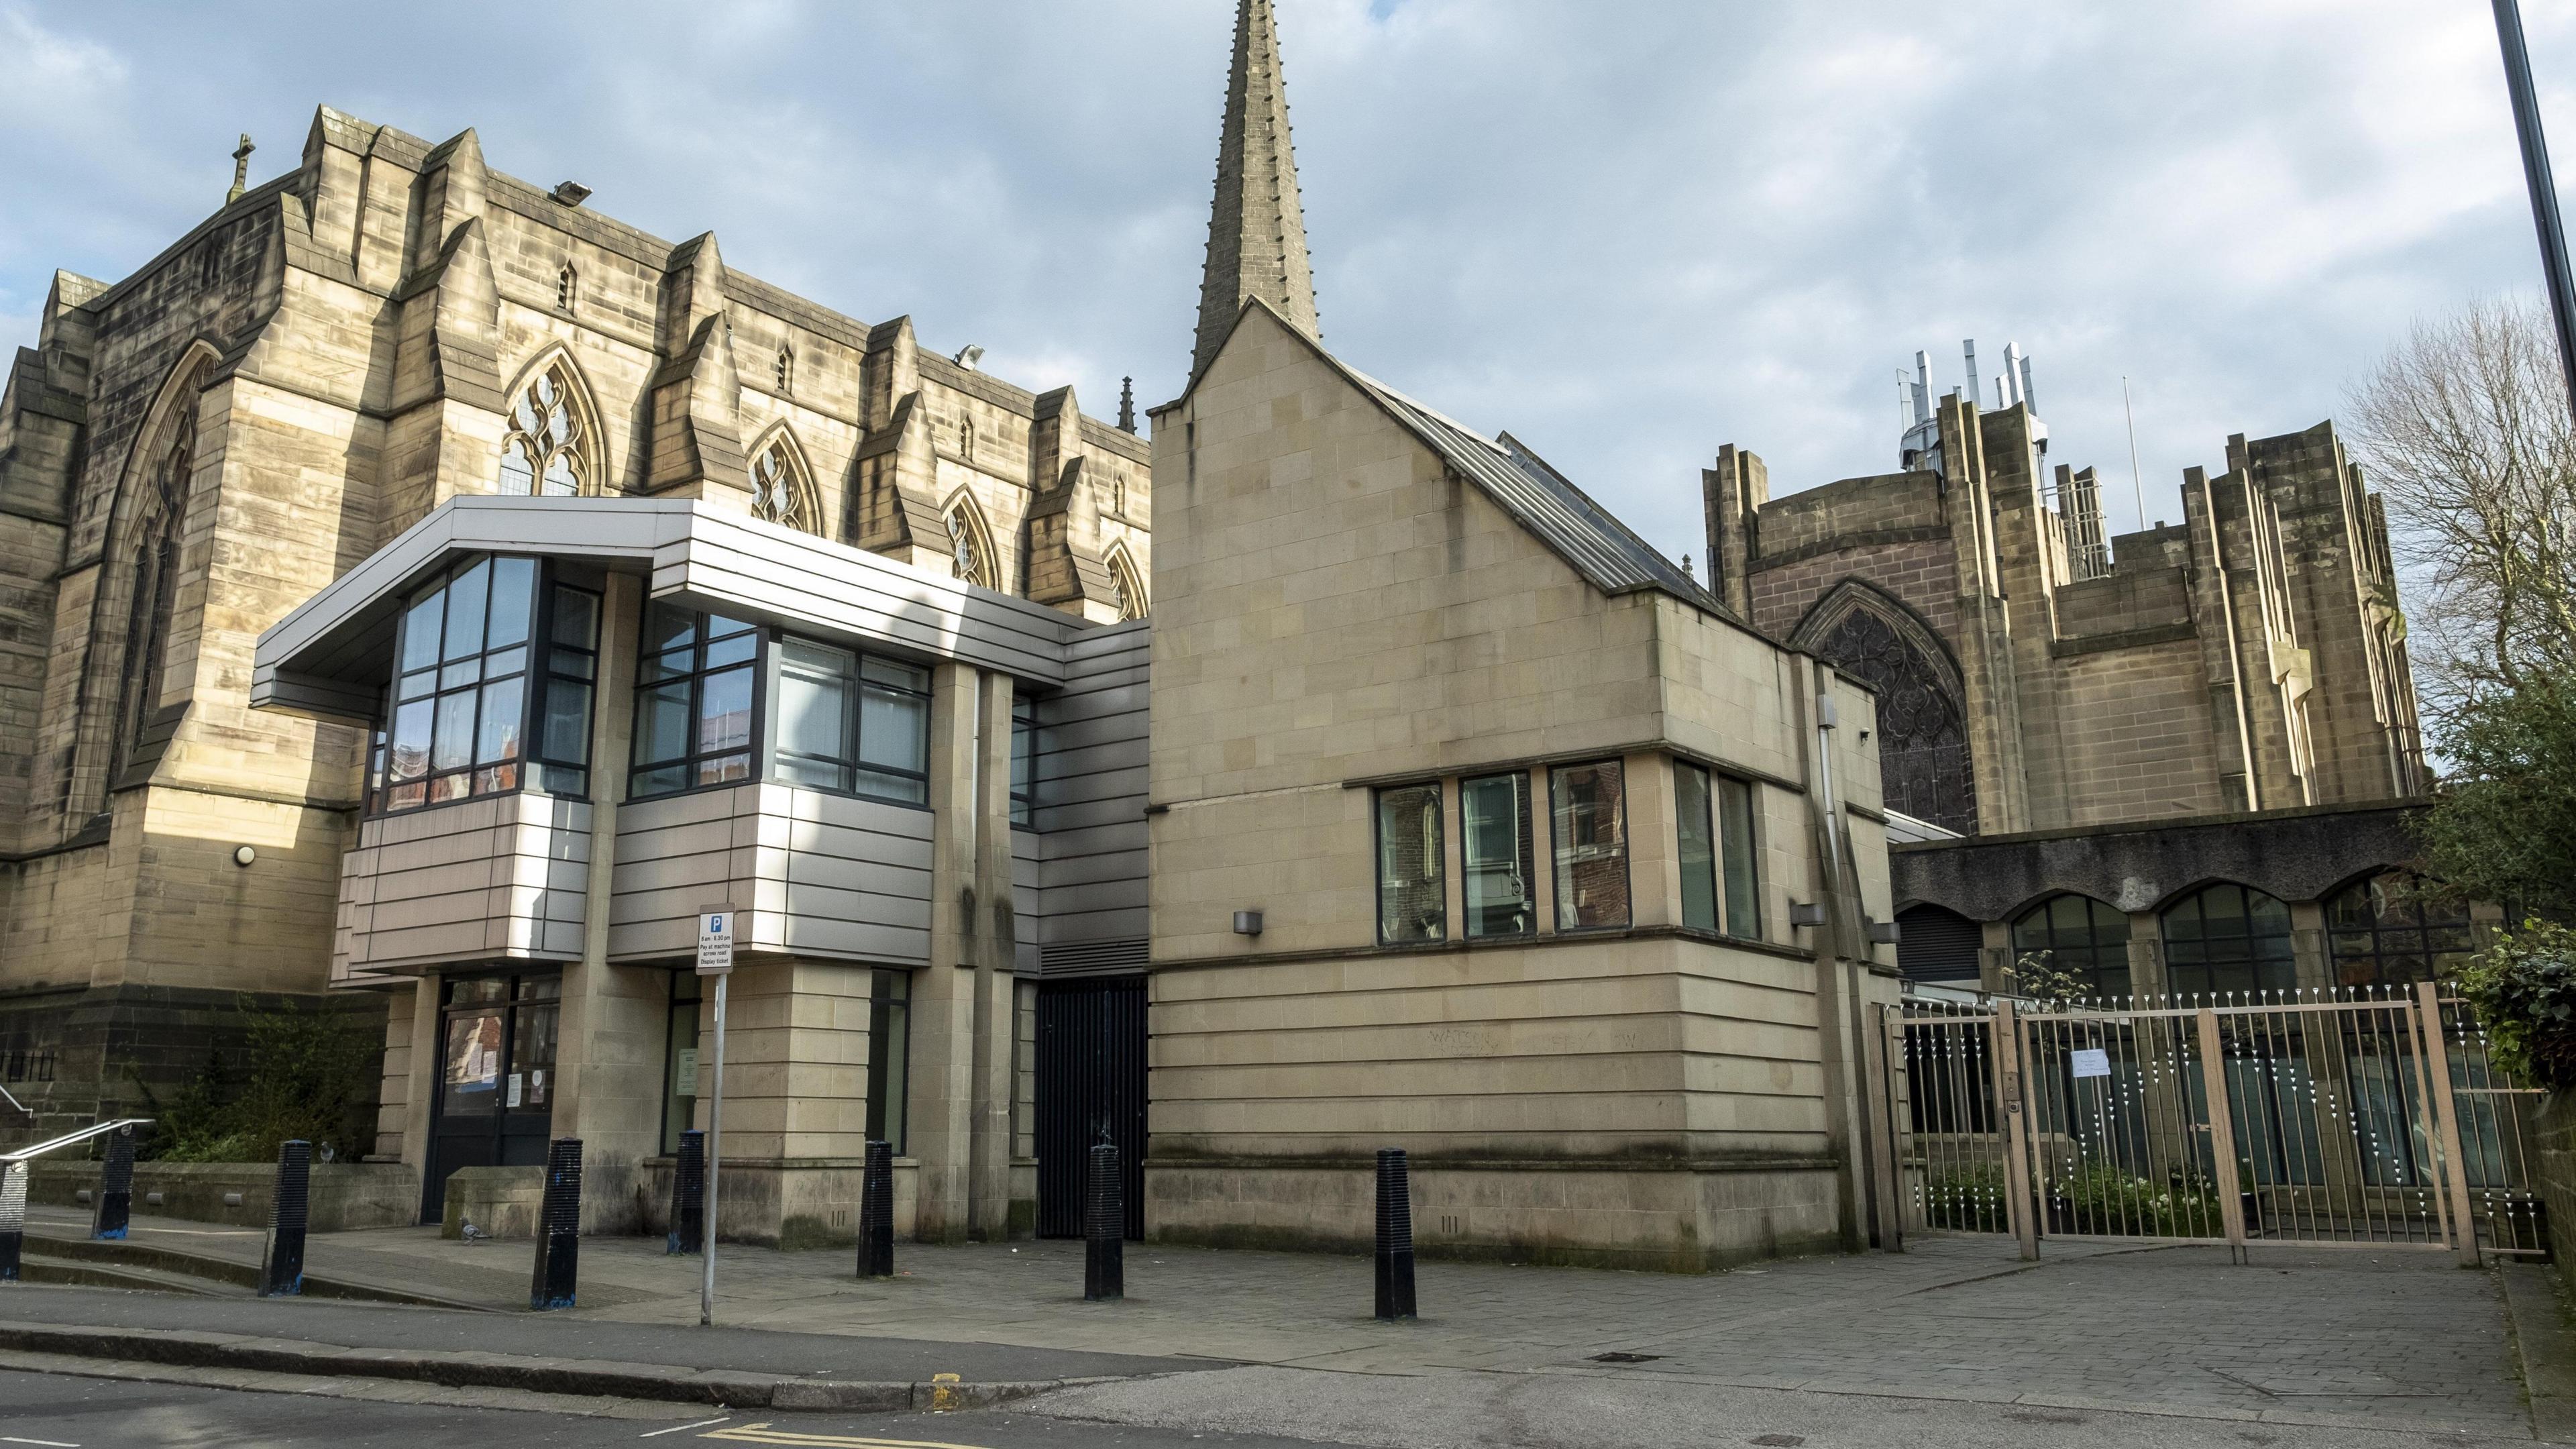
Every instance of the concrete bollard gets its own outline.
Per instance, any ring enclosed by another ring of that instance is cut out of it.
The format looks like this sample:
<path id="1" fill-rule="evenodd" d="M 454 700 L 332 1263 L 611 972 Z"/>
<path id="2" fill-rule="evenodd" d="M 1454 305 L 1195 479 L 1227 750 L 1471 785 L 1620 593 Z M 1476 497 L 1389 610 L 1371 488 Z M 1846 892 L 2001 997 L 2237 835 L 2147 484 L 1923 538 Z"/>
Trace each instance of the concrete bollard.
<path id="1" fill-rule="evenodd" d="M 1105 1142 L 1090 1148 L 1085 1199 L 1084 1229 L 1086 1241 L 1085 1301 L 1107 1301 L 1123 1299 L 1123 1248 L 1125 1237 L 1125 1214 L 1118 1148 Z"/>
<path id="2" fill-rule="evenodd" d="M 1413 1240 L 1407 1153 L 1404 1149 L 1392 1148 L 1377 1151 L 1377 1201 L 1375 1271 L 1375 1318 L 1388 1321 L 1416 1318 Z"/>
<path id="3" fill-rule="evenodd" d="M 30 1166 L 23 1162 L 0 1164 L 0 1282 L 19 1281 Z"/>
<path id="4" fill-rule="evenodd" d="M 666 1253 L 675 1256 L 702 1252 L 705 1185 L 704 1131 L 696 1129 L 683 1131 L 675 1163 L 670 1218 L 670 1230 L 666 1238 Z"/>
<path id="5" fill-rule="evenodd" d="M 582 1182 L 582 1144 L 579 1138 L 566 1137 L 553 1140 L 539 1215 L 530 1300 L 531 1310 L 566 1309 L 575 1305 Z"/>
<path id="6" fill-rule="evenodd" d="M 281 1142 L 273 1189 L 271 1219 L 266 1239 L 258 1294 L 263 1297 L 300 1295 L 303 1276 L 308 1219 L 312 1144 L 301 1139 Z"/>
<path id="7" fill-rule="evenodd" d="M 92 1239 L 111 1240 L 126 1238 L 129 1230 L 135 1150 L 134 1128 L 129 1125 L 108 1133 L 105 1138 L 106 1151 L 101 1173 L 100 1187 L 94 1206 Z"/>
<path id="8" fill-rule="evenodd" d="M 861 1279 L 893 1277 L 893 1180 L 890 1142 L 872 1140 L 865 1142 L 862 1190 L 859 1214 L 857 1274 Z"/>

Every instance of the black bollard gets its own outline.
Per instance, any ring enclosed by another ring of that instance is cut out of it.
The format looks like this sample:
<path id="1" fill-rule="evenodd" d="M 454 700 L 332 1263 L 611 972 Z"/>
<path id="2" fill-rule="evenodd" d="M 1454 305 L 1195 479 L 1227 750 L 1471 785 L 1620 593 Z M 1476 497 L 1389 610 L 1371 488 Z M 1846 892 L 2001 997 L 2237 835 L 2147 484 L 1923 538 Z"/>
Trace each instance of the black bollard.
<path id="1" fill-rule="evenodd" d="M 577 1271 L 582 1169 L 582 1144 L 579 1138 L 566 1137 L 553 1140 L 537 1228 L 537 1241 L 531 1287 L 531 1310 L 543 1310 L 574 1307 Z"/>
<path id="2" fill-rule="evenodd" d="M 1105 1142 L 1090 1148 L 1084 1224 L 1086 1251 L 1085 1302 L 1123 1299 L 1123 1248 L 1125 1237 L 1125 1215 L 1118 1148 Z"/>
<path id="3" fill-rule="evenodd" d="M 860 1203 L 857 1274 L 860 1278 L 884 1278 L 893 1276 L 893 1183 L 891 1148 L 889 1142 L 872 1140 L 865 1143 L 862 1194 Z"/>
<path id="4" fill-rule="evenodd" d="M 23 1162 L 0 1164 L 0 1282 L 19 1281 L 24 1228 L 29 1166 Z"/>
<path id="5" fill-rule="evenodd" d="M 105 1136 L 106 1150 L 94 1212 L 92 1238 L 104 1240 L 122 1239 L 127 1236 L 130 1219 L 135 1146 L 133 1126 L 120 1127 Z"/>
<path id="6" fill-rule="evenodd" d="M 273 1189 L 271 1217 L 265 1247 L 259 1297 L 300 1295 L 305 1256 L 312 1146 L 307 1140 L 289 1140 L 281 1143 Z"/>
<path id="7" fill-rule="evenodd" d="M 1390 1321 L 1416 1318 L 1414 1258 L 1408 1160 L 1404 1149 L 1392 1148 L 1377 1151 L 1377 1203 L 1375 1273 L 1375 1318 Z"/>
<path id="8" fill-rule="evenodd" d="M 702 1252 L 705 1178 L 704 1132 L 696 1129 L 683 1131 L 675 1163 L 669 1232 L 666 1239 L 666 1253 L 670 1255 L 694 1254 Z"/>

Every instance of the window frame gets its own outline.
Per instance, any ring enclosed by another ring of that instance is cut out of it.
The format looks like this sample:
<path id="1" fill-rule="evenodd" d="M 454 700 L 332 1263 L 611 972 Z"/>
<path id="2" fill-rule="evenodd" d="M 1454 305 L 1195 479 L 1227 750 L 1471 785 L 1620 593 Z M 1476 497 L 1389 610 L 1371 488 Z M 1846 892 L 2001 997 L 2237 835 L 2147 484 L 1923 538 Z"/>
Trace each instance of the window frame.
<path id="1" fill-rule="evenodd" d="M 912 1024 L 912 970 L 904 968 L 874 967 L 871 975 L 868 1022 L 869 1058 L 865 1076 L 864 1140 L 887 1140 L 894 1158 L 907 1156 L 909 1117 L 910 1028 Z M 899 1095 L 903 1103 L 891 1135 L 879 1136 L 887 1131 L 887 1104 Z M 895 1071 L 885 1046 L 901 1042 L 901 1073 Z"/>
<path id="2" fill-rule="evenodd" d="M 1375 906 L 1373 932 L 1377 944 L 1382 947 L 1415 948 L 1446 944 L 1450 940 L 1446 872 L 1446 791 L 1444 782 L 1438 779 L 1374 787 L 1370 793 L 1370 817 L 1372 844 L 1372 875 Z M 1429 790 L 1434 796 L 1426 816 L 1435 832 L 1427 857 L 1435 874 L 1422 878 L 1422 883 L 1437 882 L 1439 903 L 1434 934 L 1418 940 L 1389 939 L 1388 931 L 1385 799 L 1393 793 Z"/>
<path id="3" fill-rule="evenodd" d="M 1487 772 L 1458 778 L 1458 827 L 1460 840 L 1462 940 L 1519 940 L 1538 935 L 1536 842 L 1532 819 L 1533 803 L 1532 771 L 1525 769 Z M 1517 931 L 1489 931 L 1480 929 L 1477 903 L 1468 896 L 1476 864 L 1469 854 L 1474 839 L 1468 812 L 1470 790 L 1479 785 L 1517 779 L 1516 862 L 1523 884 L 1521 904 L 1525 925 Z"/>
<path id="4" fill-rule="evenodd" d="M 1035 829 L 1036 764 L 1040 730 L 1033 696 L 1014 692 L 1012 715 L 1012 751 L 1010 781 L 1010 818 L 1014 829 Z"/>
<path id="5" fill-rule="evenodd" d="M 490 552 L 465 555 L 440 572 L 436 581 L 403 596 L 396 619 L 388 679 L 368 752 L 363 793 L 365 818 L 382 818 L 531 790 L 571 801 L 589 798 L 587 766 L 573 766 L 541 754 L 545 698 L 556 675 L 552 634 L 555 589 L 568 588 L 598 599 L 600 591 L 564 581 L 548 559 L 534 555 Z M 484 647 L 471 655 L 476 671 L 475 683 L 442 689 L 438 677 L 467 661 L 447 662 L 443 649 L 448 605 L 441 603 L 439 657 L 427 669 L 404 671 L 402 658 L 412 611 L 426 594 L 446 591 L 473 569 L 510 560 L 526 561 L 532 567 L 528 633 L 519 643 L 495 647 L 490 644 L 490 586 L 485 586 Z M 486 666 L 490 657 L 522 650 L 517 754 L 512 759 L 487 763 L 475 758 L 457 769 L 439 770 L 434 764 L 439 700 L 471 690 L 476 694 L 475 719 L 469 733 L 477 756 L 485 722 L 483 690 L 494 680 Z M 434 676 L 426 696 L 431 712 L 430 764 L 421 775 L 399 781 L 391 779 L 392 742 L 397 716 L 404 705 L 419 702 L 400 697 L 406 673 Z M 514 784 L 477 789 L 475 782 L 485 771 L 512 768 L 517 771 Z M 432 799 L 436 780 L 460 776 L 469 781 L 464 794 Z M 557 789 L 550 773 L 567 767 L 582 770 L 581 789 Z M 598 694 L 595 678 L 583 729 L 585 746 L 597 722 Z M 419 803 L 391 804 L 395 789 L 414 784 L 422 786 Z M 596 674 L 596 631 L 590 652 Z"/>
<path id="6" fill-rule="evenodd" d="M 929 809 L 929 756 L 934 745 L 929 728 L 936 682 L 931 667 L 884 652 L 851 647 L 782 629 L 765 630 L 771 657 L 762 670 L 763 681 L 776 687 L 765 699 L 783 704 L 790 643 L 833 650 L 850 658 L 849 670 L 843 676 L 842 755 L 830 756 L 785 748 L 779 737 L 783 721 L 778 712 L 765 709 L 755 726 L 755 737 L 763 743 L 768 762 L 757 778 L 785 786 L 909 809 Z M 864 758 L 863 714 L 868 689 L 872 686 L 915 698 L 920 702 L 922 747 L 918 768 L 885 764 Z M 790 759 L 838 770 L 842 782 L 829 785 L 781 775 L 782 766 Z M 867 666 L 871 660 L 920 673 L 924 680 L 918 689 L 868 677 Z M 869 776 L 893 777 L 918 782 L 921 798 L 911 799 L 863 787 Z"/>
<path id="7" fill-rule="evenodd" d="M 1550 873 L 1555 929 L 1558 934 L 1585 934 L 1623 931 L 1633 928 L 1635 917 L 1634 880 L 1634 850 L 1628 808 L 1629 795 L 1625 758 L 1616 756 L 1551 764 L 1548 768 Z M 1618 807 L 1619 850 L 1625 885 L 1626 911 L 1617 923 L 1569 924 L 1569 904 L 1559 861 L 1566 844 L 1562 839 L 1556 799 L 1557 779 L 1568 771 L 1606 767 L 1617 769 L 1621 780 Z"/>
<path id="8" fill-rule="evenodd" d="M 700 609 L 686 609 L 693 619 L 690 651 L 695 661 L 689 671 L 646 678 L 647 661 L 675 651 L 645 649 L 652 640 L 649 625 L 654 609 L 682 607 L 650 598 L 641 604 L 630 705 L 630 747 L 625 794 L 627 800 L 661 799 L 701 791 L 755 785 L 771 778 L 767 732 L 770 720 L 771 629 Z M 705 749 L 701 728 L 706 683 L 710 676 L 747 669 L 751 688 L 747 737 L 742 745 L 718 749 Z M 641 758 L 644 710 L 659 688 L 682 681 L 687 683 L 687 741 L 680 755 L 647 761 Z M 751 658 L 710 666 L 705 658 L 710 644 L 747 637 L 753 642 Z M 745 756 L 745 772 L 735 779 L 699 779 L 706 763 L 736 754 Z M 675 768 L 682 771 L 684 783 L 670 788 L 644 789 L 643 775 Z M 743 627 L 719 636 L 710 636 L 705 625 L 710 618 L 720 618 Z"/>

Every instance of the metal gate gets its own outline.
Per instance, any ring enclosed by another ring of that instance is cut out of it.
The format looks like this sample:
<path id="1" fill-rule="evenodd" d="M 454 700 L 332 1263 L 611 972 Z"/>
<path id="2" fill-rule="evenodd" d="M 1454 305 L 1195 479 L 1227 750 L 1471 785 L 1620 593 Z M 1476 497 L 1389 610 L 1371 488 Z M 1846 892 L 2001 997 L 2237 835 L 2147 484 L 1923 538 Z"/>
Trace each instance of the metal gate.
<path id="1" fill-rule="evenodd" d="M 2411 989 L 2270 993 L 2220 1004 L 2140 998 L 2117 1007 L 1993 999 L 1947 1002 L 1911 998 L 1890 1010 L 1890 1136 L 1898 1145 L 1903 1228 L 2016 1234 L 2030 1257 L 2043 1237 L 2120 1237 L 2246 1245 L 2256 1242 L 2449 1249 L 2474 1262 L 2479 1252 L 2542 1254 L 2548 1241 L 2529 1170 L 2529 1120 L 2540 1095 L 2511 1081 L 2488 1060 L 2483 1033 L 2463 1004 L 2428 983 Z"/>
<path id="2" fill-rule="evenodd" d="M 1038 997 L 1036 1108 L 1036 1150 L 1038 1158 L 1038 1234 L 1042 1237 L 1081 1237 L 1084 1176 L 1089 1148 L 1105 1139 L 1118 1146 L 1124 1181 L 1127 1238 L 1144 1237 L 1144 1159 L 1147 1146 L 1147 1000 L 1143 976 L 1123 976 L 1040 982 Z"/>

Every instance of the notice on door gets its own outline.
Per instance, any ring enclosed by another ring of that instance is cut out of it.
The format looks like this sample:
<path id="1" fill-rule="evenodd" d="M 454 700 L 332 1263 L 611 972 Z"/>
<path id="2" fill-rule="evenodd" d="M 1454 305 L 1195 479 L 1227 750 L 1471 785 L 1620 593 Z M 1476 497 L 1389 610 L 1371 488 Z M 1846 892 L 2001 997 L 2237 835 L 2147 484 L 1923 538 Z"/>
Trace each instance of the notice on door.
<path id="1" fill-rule="evenodd" d="M 507 1076 L 506 1104 L 508 1108 L 515 1109 L 521 1107 L 523 1096 L 523 1076 L 519 1073 L 512 1073 Z"/>
<path id="2" fill-rule="evenodd" d="M 674 1095 L 686 1097 L 697 1096 L 698 1050 L 695 1046 L 676 1048 L 674 1070 Z"/>
<path id="3" fill-rule="evenodd" d="M 2071 1053 L 2072 1076 L 2078 1079 L 2110 1077 L 2111 1072 L 2106 1049 L 2078 1049 Z"/>

